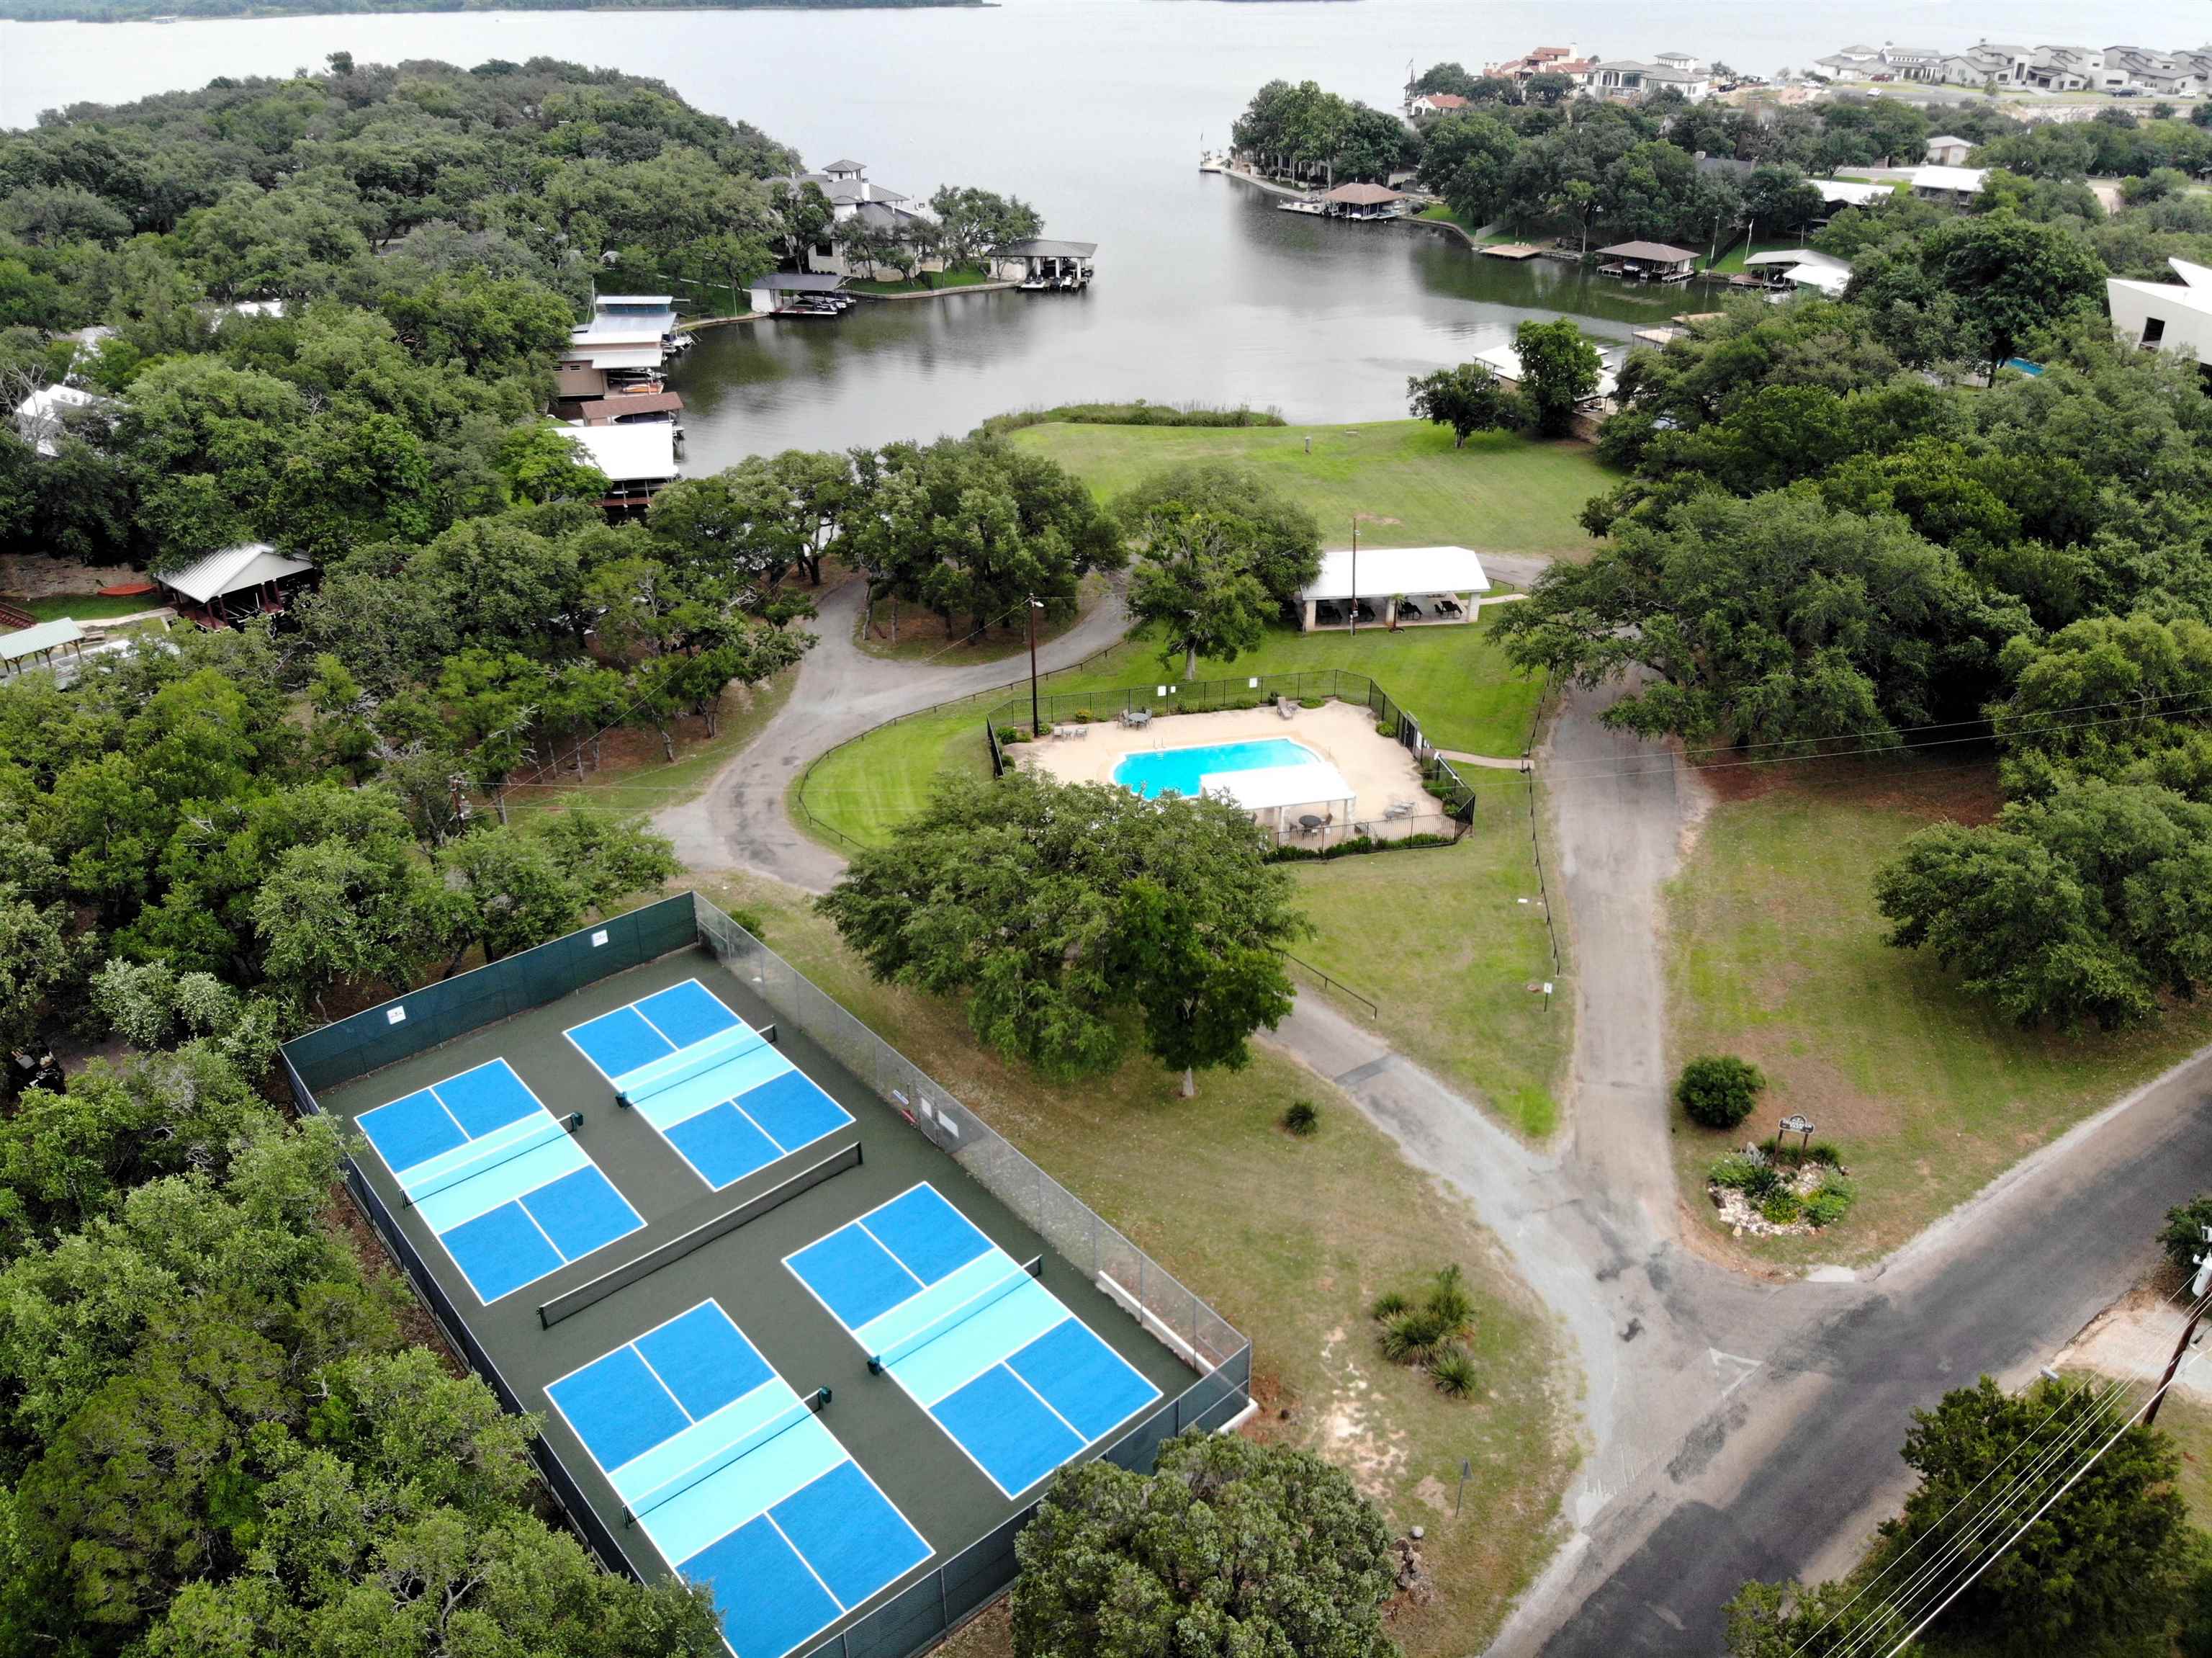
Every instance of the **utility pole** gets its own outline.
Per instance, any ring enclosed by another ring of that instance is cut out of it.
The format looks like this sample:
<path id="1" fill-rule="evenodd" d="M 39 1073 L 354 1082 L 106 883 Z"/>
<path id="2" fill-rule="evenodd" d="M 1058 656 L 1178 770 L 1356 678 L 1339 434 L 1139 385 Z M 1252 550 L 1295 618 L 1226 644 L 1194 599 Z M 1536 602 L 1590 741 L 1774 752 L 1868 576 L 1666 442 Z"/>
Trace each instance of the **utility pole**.
<path id="1" fill-rule="evenodd" d="M 2154 1393 L 2142 1421 L 2146 1428 L 2153 1425 L 2161 1404 L 2193 1339 L 2203 1314 L 2203 1302 L 2208 1289 L 2212 1288 L 2212 1253 L 2198 1257 L 2197 1269 L 2189 1287 L 2193 1309 L 2162 1376 L 2159 1389 Z M 2207 1243 L 2212 1243 L 2212 1226 L 2203 1228 Z"/>
<path id="2" fill-rule="evenodd" d="M 1358 517 L 1355 512 L 1352 521 L 1351 571 L 1352 592 L 1348 612 L 1350 620 L 1350 632 L 1356 637 L 1358 609 L 1360 600 L 1358 590 L 1357 567 Z"/>
<path id="3" fill-rule="evenodd" d="M 1043 607 L 1031 596 L 1026 600 L 1028 620 L 1028 636 L 1032 701 L 1032 737 L 1041 737 L 1036 654 L 1036 619 L 1037 611 Z"/>

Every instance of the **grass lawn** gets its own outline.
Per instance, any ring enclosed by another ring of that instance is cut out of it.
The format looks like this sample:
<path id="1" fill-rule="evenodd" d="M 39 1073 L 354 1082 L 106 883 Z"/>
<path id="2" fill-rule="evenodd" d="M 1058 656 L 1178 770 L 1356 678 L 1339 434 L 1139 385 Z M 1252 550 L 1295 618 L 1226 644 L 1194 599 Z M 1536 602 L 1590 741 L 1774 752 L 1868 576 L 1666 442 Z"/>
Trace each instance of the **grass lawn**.
<path id="1" fill-rule="evenodd" d="M 1328 546 L 1348 545 L 1355 512 L 1363 542 L 1398 546 L 1462 545 L 1479 550 L 1587 558 L 1594 545 L 1577 518 L 1585 502 L 1616 481 L 1589 445 L 1571 441 L 1540 442 L 1513 434 L 1480 434 L 1455 451 L 1449 430 L 1418 421 L 1395 420 L 1351 425 L 1233 428 L 1127 427 L 1049 424 L 1024 429 L 1012 440 L 1048 454 L 1078 472 L 1102 499 L 1109 499 L 1157 468 L 1196 461 L 1225 461 L 1249 466 L 1314 512 Z"/>
<path id="2" fill-rule="evenodd" d="M 863 279 L 849 279 L 842 285 L 856 293 L 892 296 L 947 290 L 974 286 L 994 280 L 981 266 L 967 266 L 907 280 L 887 282 Z"/>
<path id="3" fill-rule="evenodd" d="M 1532 1139 L 1543 1139 L 1557 1125 L 1556 1091 L 1573 1034 L 1572 1003 L 1561 984 L 1549 1003 L 1528 986 L 1557 979 L 1530 854 L 1524 785 L 1521 777 L 1498 772 L 1498 788 L 1483 789 L 1474 829 L 1457 846 L 1292 865 L 1305 910 L 1320 931 L 1295 947 L 1295 953 L 1379 1004 L 1376 1025 L 1393 1044 Z"/>
<path id="4" fill-rule="evenodd" d="M 161 608 L 165 602 L 159 592 L 136 597 L 110 597 L 92 594 L 48 596 L 34 599 L 10 599 L 6 601 L 30 613 L 40 623 L 70 617 L 81 621 L 109 619 Z"/>
<path id="5" fill-rule="evenodd" d="M 1676 1120 L 1677 1161 L 1686 1202 L 1717 1229 L 1701 1178 L 1713 1157 L 1787 1112 L 1803 1112 L 1842 1153 L 1860 1192 L 1850 1216 L 1823 1236 L 1742 1244 L 1780 1262 L 1864 1261 L 1896 1247 L 2034 1149 L 2212 1039 L 2212 1004 L 2177 1005 L 2155 1027 L 2121 1033 L 2022 1032 L 1961 989 L 1929 959 L 1887 947 L 1869 887 L 1874 872 L 1916 830 L 1942 819 L 1983 821 L 1997 804 L 1993 768 L 1983 764 L 1922 761 L 1790 769 L 1797 775 L 1745 785 L 1723 771 L 1715 780 L 1737 795 L 1714 808 L 1668 899 L 1671 1062 L 1710 1051 L 1736 1051 L 1761 1067 L 1772 1082 L 1747 1130 L 1724 1135 Z"/>
<path id="6" fill-rule="evenodd" d="M 942 663 L 947 667 L 1000 661 L 1026 653 L 1029 639 L 1021 618 L 975 637 L 968 637 L 973 619 L 957 616 L 953 625 L 954 639 L 948 645 L 946 627 L 936 614 L 908 604 L 898 607 L 898 641 L 890 640 L 892 601 L 884 599 L 874 607 L 872 631 L 866 606 L 856 619 L 854 630 L 855 647 L 871 655 L 895 660 Z M 1081 582 L 1076 608 L 1061 620 L 1040 624 L 1036 637 L 1040 646 L 1053 641 L 1079 624 L 1111 589 L 1107 577 L 1094 572 Z"/>
<path id="7" fill-rule="evenodd" d="M 1429 1607 L 1402 1611 L 1392 1631 L 1415 1658 L 1478 1651 L 1557 1542 L 1559 1496 L 1575 1461 L 1572 1390 L 1548 1317 L 1518 1285 L 1468 1207 L 1443 1195 L 1329 1085 L 1263 1048 L 1245 1072 L 1203 1076 L 1195 1101 L 1176 1098 L 1176 1079 L 1140 1057 L 1111 1076 L 1055 1087 L 983 1054 L 952 1003 L 876 984 L 793 888 L 742 875 L 702 884 L 716 902 L 755 912 L 771 946 L 955 1093 L 1249 1335 L 1255 1344 L 1255 1392 L 1266 1408 L 1246 1431 L 1311 1448 L 1346 1469 L 1400 1528 L 1421 1524 L 1438 1594 Z M 1468 1401 L 1446 1400 L 1421 1375 L 1382 1360 L 1365 1308 L 1384 1289 L 1415 1289 L 1425 1273 L 1454 1260 L 1466 1268 L 1478 1307 L 1474 1348 L 1486 1385 Z M 1319 1106 L 1320 1131 L 1301 1141 L 1276 1125 L 1285 1106 L 1302 1096 Z M 959 1649 L 975 1658 L 1006 1652 L 1003 1618 L 986 1618 Z M 1451 1514 L 1461 1458 L 1473 1463 L 1462 1518 Z"/>
<path id="8" fill-rule="evenodd" d="M 1754 242 L 1740 241 L 1726 251 L 1716 260 L 1700 267 L 1718 274 L 1738 274 L 1747 271 L 1746 258 L 1753 253 L 1772 252 L 1796 252 L 1809 244 L 1793 235 L 1779 239 L 1759 238 Z"/>
<path id="9" fill-rule="evenodd" d="M 572 773 L 511 787 L 507 797 L 510 813 L 564 810 L 577 804 L 627 814 L 653 813 L 680 803 L 701 792 L 726 762 L 750 742 L 789 698 L 799 673 L 795 667 L 785 670 L 757 691 L 734 686 L 724 692 L 719 730 L 712 739 L 704 737 L 702 722 L 687 718 L 680 723 L 678 760 L 667 763 L 655 732 L 625 728 L 607 733 L 601 744 L 602 764 L 579 781 Z"/>
<path id="10" fill-rule="evenodd" d="M 1466 626 L 1303 633 L 1285 628 L 1273 630 L 1260 648 L 1226 663 L 1201 660 L 1198 678 L 1206 679 L 1342 667 L 1366 673 L 1422 722 L 1425 733 L 1442 748 L 1507 757 L 1522 753 L 1540 687 L 1507 665 L 1486 614 Z M 800 780 L 806 813 L 863 844 L 881 844 L 922 805 L 935 775 L 945 769 L 981 770 L 988 764 L 980 726 L 986 710 L 1024 694 L 1018 686 L 886 725 L 827 755 Z M 1042 683 L 1059 694 L 1158 682 L 1162 671 L 1157 646 L 1134 637 L 1086 666 L 1046 676 Z"/>

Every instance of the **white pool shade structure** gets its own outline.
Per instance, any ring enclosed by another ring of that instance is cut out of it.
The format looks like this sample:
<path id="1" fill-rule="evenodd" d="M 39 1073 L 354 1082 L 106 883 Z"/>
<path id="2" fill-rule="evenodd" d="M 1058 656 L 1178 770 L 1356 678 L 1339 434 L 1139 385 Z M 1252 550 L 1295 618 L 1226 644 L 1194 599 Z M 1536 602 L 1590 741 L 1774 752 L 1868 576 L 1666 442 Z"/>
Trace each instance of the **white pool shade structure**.
<path id="1" fill-rule="evenodd" d="M 1344 548 L 1323 552 L 1319 576 L 1300 593 L 1303 630 L 1348 625 L 1353 600 L 1364 600 L 1382 626 L 1468 621 L 1478 613 L 1480 595 L 1491 588 L 1478 554 L 1464 546 Z M 1325 603 L 1334 607 L 1334 619 L 1321 619 L 1319 607 Z M 1413 602 L 1402 615 L 1398 602 L 1401 597 Z"/>
<path id="2" fill-rule="evenodd" d="M 1322 761 L 1202 774 L 1200 786 L 1205 794 L 1226 798 L 1250 814 L 1261 826 L 1279 832 L 1298 828 L 1301 816 L 1320 817 L 1326 825 L 1341 824 L 1352 816 L 1357 792 L 1336 768 Z"/>

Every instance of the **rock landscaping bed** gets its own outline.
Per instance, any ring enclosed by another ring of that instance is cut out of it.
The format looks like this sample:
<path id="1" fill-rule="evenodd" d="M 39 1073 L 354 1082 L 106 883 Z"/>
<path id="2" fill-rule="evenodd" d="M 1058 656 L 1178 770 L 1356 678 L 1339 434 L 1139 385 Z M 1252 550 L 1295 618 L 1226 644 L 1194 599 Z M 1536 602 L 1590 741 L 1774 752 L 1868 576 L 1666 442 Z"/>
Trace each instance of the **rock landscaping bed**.
<path id="1" fill-rule="evenodd" d="M 1849 1210 L 1856 1192 L 1834 1149 L 1823 1145 L 1803 1150 L 1775 1149 L 1752 1143 L 1717 1161 L 1709 1173 L 1706 1192 L 1735 1236 L 1808 1236 L 1840 1221 Z"/>

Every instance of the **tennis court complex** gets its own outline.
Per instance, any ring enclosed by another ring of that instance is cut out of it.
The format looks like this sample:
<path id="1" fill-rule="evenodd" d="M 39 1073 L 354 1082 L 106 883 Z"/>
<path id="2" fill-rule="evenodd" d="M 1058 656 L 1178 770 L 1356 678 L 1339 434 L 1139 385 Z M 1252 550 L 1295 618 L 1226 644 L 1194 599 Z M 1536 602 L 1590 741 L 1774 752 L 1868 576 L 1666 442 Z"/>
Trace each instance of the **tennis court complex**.
<path id="1" fill-rule="evenodd" d="M 563 1034 L 615 1089 L 618 1103 L 638 1111 L 710 1188 L 720 1190 L 852 1124 L 853 1118 L 761 1034 L 749 1027 L 694 978 L 568 1029 Z"/>
<path id="2" fill-rule="evenodd" d="M 644 1222 L 571 1136 L 576 1124 L 555 1118 L 501 1058 L 444 1079 L 362 1116 L 356 1124 L 390 1170 L 410 1208 L 416 1209 L 479 1300 L 489 1304 L 643 1227 Z"/>
<path id="3" fill-rule="evenodd" d="M 918 1185 L 787 1258 L 785 1264 L 866 1351 L 871 1369 L 894 1378 L 1006 1496 L 1017 1496 L 1157 1399 L 1160 1391 L 1080 1321 L 1022 1265 L 996 1246 L 929 1184 Z"/>
<path id="4" fill-rule="evenodd" d="M 510 1409 L 534 1413 L 538 1467 L 576 1531 L 611 1569 L 705 1586 L 734 1658 L 907 1658 L 992 1600 L 1014 1576 L 1013 1540 L 1054 1470 L 1097 1454 L 1141 1469 L 1170 1434 L 1231 1422 L 1249 1397 L 1249 1349 L 1235 1331 L 992 1130 L 712 906 L 685 894 L 365 1011 L 286 1045 L 296 1097 L 352 1135 L 349 1183 L 453 1343 Z"/>
<path id="5" fill-rule="evenodd" d="M 549 1385 L 548 1394 L 665 1561 L 687 1580 L 709 1586 L 737 1658 L 777 1658 L 870 1599 L 931 1555 L 929 1545 L 850 1456 L 817 1413 L 826 1403 L 818 1393 L 802 1398 L 767 1362 L 717 1301 L 710 1299 Z"/>

